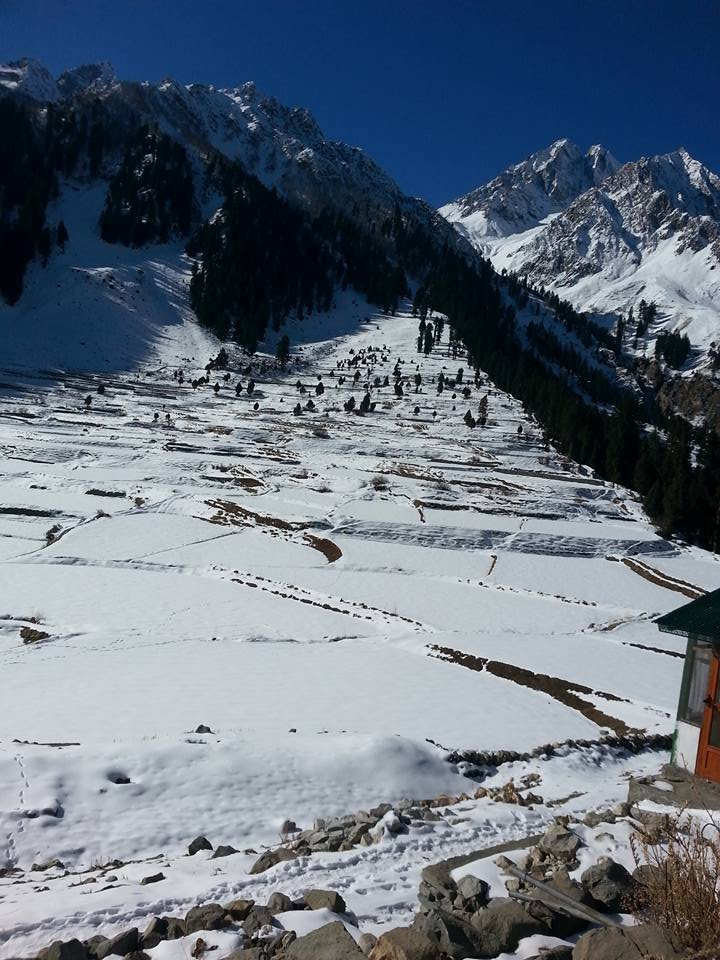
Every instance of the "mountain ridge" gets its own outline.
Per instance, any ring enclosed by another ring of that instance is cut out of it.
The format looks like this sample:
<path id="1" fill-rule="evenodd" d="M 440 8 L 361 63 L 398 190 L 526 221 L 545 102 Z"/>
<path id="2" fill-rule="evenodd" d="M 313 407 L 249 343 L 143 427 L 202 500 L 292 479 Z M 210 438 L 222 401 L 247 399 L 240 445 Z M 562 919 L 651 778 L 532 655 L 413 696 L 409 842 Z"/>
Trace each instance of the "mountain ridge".
<path id="1" fill-rule="evenodd" d="M 650 356 L 659 335 L 667 332 L 686 333 L 694 350 L 688 364 L 690 368 L 707 368 L 714 345 L 720 337 L 720 320 L 717 306 L 720 296 L 720 248 L 720 178 L 682 147 L 669 153 L 618 164 L 605 148 L 591 148 L 586 154 L 564 139 L 505 171 L 489 182 L 439 210 L 498 269 L 525 273 L 534 284 L 557 291 L 578 310 L 610 318 L 614 315 L 627 314 L 643 300 L 655 303 L 659 324 L 629 340 L 627 348 Z M 597 182 L 589 184 L 576 176 L 578 161 L 592 153 L 612 159 L 596 168 Z M 563 161 L 563 153 L 575 166 Z"/>

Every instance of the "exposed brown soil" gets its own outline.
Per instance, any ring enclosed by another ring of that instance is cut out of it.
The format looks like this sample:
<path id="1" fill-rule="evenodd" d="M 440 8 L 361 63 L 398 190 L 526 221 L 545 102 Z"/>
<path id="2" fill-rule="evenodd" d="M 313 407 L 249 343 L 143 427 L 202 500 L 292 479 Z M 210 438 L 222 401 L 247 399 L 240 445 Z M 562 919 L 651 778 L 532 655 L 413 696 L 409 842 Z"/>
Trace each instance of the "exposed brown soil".
<path id="1" fill-rule="evenodd" d="M 643 578 L 659 586 L 681 594 L 691 599 L 696 599 L 707 594 L 705 590 L 680 579 L 670 576 L 642 561 L 629 557 L 622 557 L 621 562 Z"/>
<path id="2" fill-rule="evenodd" d="M 208 505 L 216 509 L 217 513 L 213 517 L 207 518 L 210 522 L 222 525 L 233 525 L 237 526 L 254 525 L 266 527 L 287 532 L 303 530 L 310 524 L 289 521 L 247 509 L 234 502 L 218 499 L 207 501 Z"/>
<path id="3" fill-rule="evenodd" d="M 342 557 L 342 551 L 334 542 L 326 538 L 322 538 L 306 532 L 303 537 L 309 544 L 309 545 L 323 554 L 330 564 L 334 562 Z"/>
<path id="4" fill-rule="evenodd" d="M 601 711 L 589 701 L 581 698 L 578 694 L 599 696 L 611 701 L 630 702 L 614 695 L 592 689 L 584 685 L 543 674 L 539 674 L 514 665 L 475 656 L 451 648 L 430 644 L 429 649 L 435 652 L 430 654 L 438 659 L 454 663 L 478 672 L 486 671 L 501 678 L 536 691 L 545 693 L 564 705 L 574 709 L 599 726 L 609 728 L 617 735 L 624 736 L 641 732 L 629 727 L 622 721 Z"/>

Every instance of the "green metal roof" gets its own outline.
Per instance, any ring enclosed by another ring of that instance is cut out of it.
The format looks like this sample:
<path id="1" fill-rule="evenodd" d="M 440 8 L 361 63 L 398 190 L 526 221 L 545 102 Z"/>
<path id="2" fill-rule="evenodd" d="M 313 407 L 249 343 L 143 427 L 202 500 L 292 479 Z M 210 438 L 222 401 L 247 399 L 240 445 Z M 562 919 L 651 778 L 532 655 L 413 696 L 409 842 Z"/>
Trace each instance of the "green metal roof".
<path id="1" fill-rule="evenodd" d="M 661 631 L 705 641 L 720 649 L 720 588 L 703 596 L 659 618 L 655 622 Z"/>

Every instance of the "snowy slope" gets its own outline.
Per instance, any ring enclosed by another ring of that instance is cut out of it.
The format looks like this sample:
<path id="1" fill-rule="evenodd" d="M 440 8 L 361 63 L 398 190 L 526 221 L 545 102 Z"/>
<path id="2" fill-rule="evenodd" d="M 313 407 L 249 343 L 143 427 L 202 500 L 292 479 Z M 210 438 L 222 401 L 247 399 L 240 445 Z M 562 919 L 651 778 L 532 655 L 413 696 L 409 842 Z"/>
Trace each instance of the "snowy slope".
<path id="1" fill-rule="evenodd" d="M 624 799 L 627 772 L 648 772 L 665 757 L 568 746 L 553 760 L 538 758 L 500 766 L 486 786 L 536 772 L 543 801 L 528 809 L 483 798 L 451 804 L 438 821 L 351 851 L 302 858 L 256 877 L 248 873 L 257 851 L 276 842 L 285 817 L 309 827 L 314 819 L 402 799 L 474 792 L 475 784 L 445 758 L 449 748 L 523 751 L 570 738 L 597 742 L 609 730 L 670 731 L 682 667 L 680 640 L 658 633 L 651 618 L 686 601 L 687 592 L 718 586 L 720 567 L 708 554 L 657 538 L 631 494 L 602 482 L 548 448 L 518 403 L 483 379 L 467 400 L 448 388 L 438 397 L 434 382 L 467 363 L 443 342 L 428 358 L 416 353 L 417 320 L 406 312 L 383 317 L 349 296 L 327 320 L 325 340 L 310 321 L 289 330 L 297 351 L 285 374 L 266 357 L 232 372 L 218 391 L 178 384 L 169 365 L 138 378 L 135 372 L 39 379 L 35 368 L 3 374 L 0 390 L 0 659 L 4 681 L 0 731 L 0 865 L 14 870 L 0 879 L 0 957 L 27 956 L 56 938 L 108 934 L 199 903 L 247 895 L 260 900 L 279 887 L 292 896 L 311 884 L 341 890 L 362 929 L 379 930 L 409 920 L 425 863 L 535 832 L 558 812 L 579 811 Z M 344 413 L 343 402 L 364 390 L 351 384 L 354 359 L 364 351 L 360 385 L 403 365 L 405 395 L 372 386 L 376 410 L 365 417 Z M 242 852 L 220 859 L 183 856 L 188 842 L 201 832 Z M 461 417 L 489 391 L 489 426 L 470 432 Z M 38 873 L 30 866 L 55 856 L 68 867 Z M 447 651 L 500 666 L 471 670 Z M 25 625 L 50 635 L 25 645 L 18 634 Z M 551 693 L 532 685 L 540 673 L 559 681 Z M 293 405 L 312 396 L 317 409 L 293 416 Z M 252 375 L 257 385 L 252 398 L 234 389 Z M 146 887 L 140 880 L 159 871 L 166 879 Z M 417 365 L 423 379 L 420 393 L 411 384 Z M 190 377 L 202 371 L 178 359 Z"/>
<path id="2" fill-rule="evenodd" d="M 71 236 L 64 252 L 55 251 L 45 268 L 36 262 L 30 265 L 22 299 L 11 308 L 0 297 L 0 368 L 31 367 L 35 369 L 86 370 L 108 373 L 141 369 L 144 365 L 203 363 L 218 350 L 215 338 L 198 325 L 187 299 L 191 268 L 180 243 L 137 249 L 104 243 L 99 236 L 98 218 L 105 199 L 106 185 L 101 182 L 88 186 L 64 182 L 58 199 L 48 207 L 48 222 L 53 225 L 63 219 Z"/>
<path id="3" fill-rule="evenodd" d="M 636 311 L 641 298 L 658 304 L 658 321 L 641 340 L 640 350 L 651 353 L 656 335 L 666 329 L 687 333 L 694 350 L 689 366 L 703 365 L 710 345 L 720 339 L 720 178 L 682 149 L 666 155 L 644 159 L 620 166 L 601 148 L 593 148 L 585 155 L 566 141 L 560 141 L 441 211 L 472 243 L 493 261 L 495 268 L 527 272 L 533 282 L 557 291 L 580 311 L 601 314 Z"/>

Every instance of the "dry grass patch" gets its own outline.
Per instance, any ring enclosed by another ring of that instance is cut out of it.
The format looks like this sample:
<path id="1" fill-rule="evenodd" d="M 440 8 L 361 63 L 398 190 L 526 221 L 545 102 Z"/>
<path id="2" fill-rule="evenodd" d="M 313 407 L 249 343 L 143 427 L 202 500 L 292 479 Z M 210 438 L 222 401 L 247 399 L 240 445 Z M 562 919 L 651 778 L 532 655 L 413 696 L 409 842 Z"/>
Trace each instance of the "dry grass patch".
<path id="1" fill-rule="evenodd" d="M 657 924 L 678 948 L 689 952 L 689 960 L 718 960 L 720 956 L 720 822 L 712 816 L 705 822 L 681 812 L 667 817 L 663 829 L 641 829 L 630 839 L 636 865 L 643 866 L 641 883 L 633 897 L 631 906 L 637 918 Z"/>

